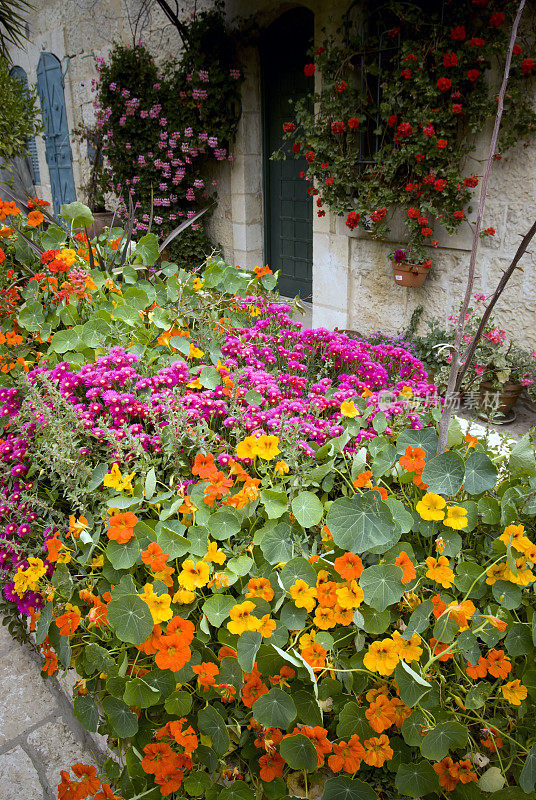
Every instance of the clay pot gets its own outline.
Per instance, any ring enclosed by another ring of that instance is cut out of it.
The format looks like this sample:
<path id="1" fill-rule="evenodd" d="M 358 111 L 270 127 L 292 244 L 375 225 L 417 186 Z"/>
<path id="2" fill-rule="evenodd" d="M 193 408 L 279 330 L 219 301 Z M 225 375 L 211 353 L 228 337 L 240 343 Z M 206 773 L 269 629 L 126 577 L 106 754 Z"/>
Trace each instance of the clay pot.
<path id="1" fill-rule="evenodd" d="M 495 389 L 492 383 L 487 381 L 482 381 L 479 386 L 480 402 L 481 409 L 486 412 L 491 412 L 506 415 L 512 410 L 517 402 L 522 391 L 523 387 L 520 383 L 508 382 L 503 385 L 501 390 Z M 498 392 L 498 406 L 495 396 Z"/>
<path id="2" fill-rule="evenodd" d="M 422 286 L 428 274 L 430 267 L 408 262 L 403 262 L 399 263 L 392 261 L 394 279 L 397 285 L 415 288 Z"/>
<path id="3" fill-rule="evenodd" d="M 110 227 L 114 219 L 114 212 L 108 211 L 102 212 L 92 212 L 95 221 L 88 227 L 88 234 L 91 239 L 99 235 L 104 231 L 105 227 Z M 117 220 L 117 215 L 115 217 Z"/>

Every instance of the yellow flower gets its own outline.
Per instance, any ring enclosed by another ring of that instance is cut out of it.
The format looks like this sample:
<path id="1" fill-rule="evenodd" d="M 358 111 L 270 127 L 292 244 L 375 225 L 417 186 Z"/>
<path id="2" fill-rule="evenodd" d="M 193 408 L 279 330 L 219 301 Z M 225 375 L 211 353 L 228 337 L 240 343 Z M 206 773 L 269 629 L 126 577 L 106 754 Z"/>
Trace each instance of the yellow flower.
<path id="1" fill-rule="evenodd" d="M 216 542 L 212 542 L 208 541 L 208 551 L 202 560 L 209 562 L 215 563 L 221 565 L 226 561 L 226 557 L 223 551 L 218 549 L 218 546 Z"/>
<path id="2" fill-rule="evenodd" d="M 516 679 L 507 683 L 501 687 L 504 698 L 511 704 L 519 706 L 523 700 L 527 698 L 527 688 L 521 684 L 520 680 Z"/>
<path id="3" fill-rule="evenodd" d="M 427 577 L 443 586 L 445 588 L 451 588 L 454 581 L 454 573 L 450 568 L 448 559 L 444 556 L 440 556 L 439 558 L 429 557 L 425 560 L 428 567 L 426 574 Z"/>
<path id="4" fill-rule="evenodd" d="M 190 343 L 188 355 L 187 357 L 190 358 L 200 358 L 204 355 L 204 351 L 198 348 L 192 343 Z"/>
<path id="5" fill-rule="evenodd" d="M 467 513 L 468 513 L 466 509 L 460 506 L 451 506 L 447 508 L 447 515 L 445 519 L 443 519 L 443 524 L 451 529 L 460 530 L 468 526 Z"/>
<path id="6" fill-rule="evenodd" d="M 271 637 L 276 628 L 276 621 L 270 618 L 269 614 L 265 614 L 261 619 L 257 631 L 265 638 Z"/>
<path id="7" fill-rule="evenodd" d="M 259 630 L 261 621 L 256 617 L 252 616 L 251 612 L 257 608 L 253 602 L 247 600 L 242 603 L 235 605 L 230 612 L 231 621 L 227 623 L 227 627 L 230 633 L 239 635 L 246 631 L 255 631 Z"/>
<path id="8" fill-rule="evenodd" d="M 129 490 L 132 494 L 133 490 L 131 482 L 135 476 L 135 472 L 123 477 L 121 472 L 117 463 L 114 463 L 109 473 L 103 478 L 103 485 L 109 488 L 114 488 L 118 491 Z"/>
<path id="9" fill-rule="evenodd" d="M 14 585 L 13 590 L 15 594 L 22 598 L 24 594 L 28 588 L 29 582 L 28 577 L 23 569 L 19 567 L 19 568 L 13 579 Z"/>
<path id="10" fill-rule="evenodd" d="M 420 501 L 416 505 L 416 509 L 423 520 L 430 521 L 439 521 L 443 520 L 445 515 L 442 509 L 444 509 L 446 505 L 446 500 L 439 495 L 432 493 L 426 493 Z"/>
<path id="11" fill-rule="evenodd" d="M 178 580 L 181 587 L 187 589 L 191 590 L 205 586 L 208 582 L 209 578 L 209 565 L 203 561 L 199 561 L 194 565 L 193 560 L 187 560 L 183 562 L 181 571 L 178 576 Z"/>
<path id="12" fill-rule="evenodd" d="M 352 580 L 350 584 L 336 589 L 337 602 L 341 609 L 352 609 L 359 608 L 364 599 L 364 593 L 361 587 L 357 584 L 356 580 Z"/>
<path id="13" fill-rule="evenodd" d="M 501 580 L 507 580 L 506 575 L 506 571 L 508 567 L 506 562 L 502 562 L 504 563 L 495 564 L 490 567 L 486 570 L 487 579 L 486 580 L 486 584 L 493 585 L 496 581 Z"/>
<path id="14" fill-rule="evenodd" d="M 58 555 L 56 562 L 58 564 L 68 564 L 71 560 L 71 551 L 67 548 L 64 547 Z"/>
<path id="15" fill-rule="evenodd" d="M 69 248 L 65 248 L 56 256 L 57 260 L 62 261 L 67 267 L 71 267 L 74 263 L 76 259 L 76 254 L 75 250 Z"/>
<path id="16" fill-rule="evenodd" d="M 317 591 L 315 587 L 310 587 L 303 579 L 299 579 L 290 587 L 289 592 L 291 597 L 298 608 L 305 608 L 308 612 L 312 611 L 316 604 L 316 599 Z"/>
<path id="17" fill-rule="evenodd" d="M 187 384 L 188 389 L 189 388 L 200 389 L 204 388 L 200 382 L 199 379 L 196 378 L 195 380 Z"/>
<path id="18" fill-rule="evenodd" d="M 356 407 L 353 401 L 346 401 L 341 404 L 340 409 L 341 414 L 345 417 L 350 418 L 354 418 L 359 415 L 359 411 Z"/>
<path id="19" fill-rule="evenodd" d="M 146 602 L 149 608 L 155 625 L 169 620 L 173 617 L 173 613 L 170 608 L 171 602 L 171 598 L 169 594 L 158 595 L 154 592 L 152 584 L 147 583 L 144 587 L 143 593 L 138 595 L 143 600 Z"/>
<path id="20" fill-rule="evenodd" d="M 182 604 L 188 604 L 194 601 L 196 596 L 195 592 L 185 589 L 180 588 L 174 595 L 172 601 L 173 603 Z"/>
<path id="21" fill-rule="evenodd" d="M 87 518 L 83 516 L 80 516 L 77 521 L 74 515 L 69 515 L 69 523 L 68 534 L 72 534 L 76 540 L 79 538 L 81 532 L 85 530 L 89 527 Z"/>
<path id="22" fill-rule="evenodd" d="M 520 552 L 524 553 L 532 548 L 532 543 L 524 534 L 524 525 L 508 525 L 498 539 L 508 547 L 509 542 L 513 548 Z"/>
<path id="23" fill-rule="evenodd" d="M 401 397 L 409 399 L 413 397 L 413 392 L 412 388 L 408 385 L 404 385 L 400 391 L 399 390 L 399 394 Z"/>
<path id="24" fill-rule="evenodd" d="M 236 453 L 238 457 L 242 459 L 247 458 L 254 458 L 257 454 L 257 440 L 254 436 L 249 436 L 239 443 L 236 448 Z"/>
<path id="25" fill-rule="evenodd" d="M 419 646 L 422 638 L 416 633 L 412 635 L 411 639 L 407 640 L 397 631 L 395 631 L 392 637 L 395 644 L 398 656 L 407 663 L 411 663 L 413 661 L 418 661 L 423 653 L 423 649 Z"/>
<path id="26" fill-rule="evenodd" d="M 289 472 L 289 468 L 288 464 L 284 461 L 281 460 L 276 462 L 274 469 L 275 474 L 280 475 L 286 474 Z"/>
<path id="27" fill-rule="evenodd" d="M 42 559 L 34 557 L 29 557 L 28 562 L 29 566 L 26 570 L 26 573 L 29 578 L 31 582 L 35 582 L 46 573 L 47 570 Z"/>
<path id="28" fill-rule="evenodd" d="M 193 287 L 194 291 L 197 291 L 201 289 L 204 285 L 204 280 L 200 279 L 201 278 L 196 277 L 193 283 Z"/>
<path id="29" fill-rule="evenodd" d="M 309 634 L 305 634 L 300 637 L 299 642 L 299 646 L 302 651 L 309 648 L 315 643 L 316 632 L 313 628 Z"/>
<path id="30" fill-rule="evenodd" d="M 524 557 L 516 560 L 517 574 L 514 574 L 511 570 L 507 563 L 506 566 L 503 579 L 520 586 L 527 586 L 534 582 L 535 578 L 532 572 L 529 568 L 526 568 L 526 560 Z"/>
<path id="31" fill-rule="evenodd" d="M 101 555 L 100 556 L 96 556 L 92 559 L 91 564 L 91 568 L 93 569 L 103 567 L 104 563 L 104 557 L 105 556 Z"/>
<path id="32" fill-rule="evenodd" d="M 256 441 L 257 455 L 264 460 L 271 460 L 281 452 L 278 447 L 279 438 L 276 436 L 261 435 Z"/>
<path id="33" fill-rule="evenodd" d="M 393 639 L 387 638 L 383 640 L 373 642 L 369 647 L 368 651 L 363 660 L 364 666 L 369 670 L 385 676 L 391 675 L 394 671 L 400 659 L 397 650 L 397 646 Z"/>

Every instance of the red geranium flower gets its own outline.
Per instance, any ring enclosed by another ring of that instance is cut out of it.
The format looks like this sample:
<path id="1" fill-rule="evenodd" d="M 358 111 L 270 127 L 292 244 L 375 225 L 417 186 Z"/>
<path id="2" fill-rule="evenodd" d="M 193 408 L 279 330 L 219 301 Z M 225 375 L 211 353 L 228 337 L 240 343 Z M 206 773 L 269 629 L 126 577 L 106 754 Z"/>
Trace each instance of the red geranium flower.
<path id="1" fill-rule="evenodd" d="M 515 44 L 513 48 L 513 55 L 521 55 L 523 51 L 521 47 L 519 45 Z"/>
<path id="2" fill-rule="evenodd" d="M 347 86 L 347 82 L 343 80 L 336 85 L 336 90 L 338 93 L 342 93 L 346 90 Z"/>
<path id="3" fill-rule="evenodd" d="M 472 175 L 465 178 L 464 177 L 464 182 L 465 186 L 472 188 L 476 187 L 478 184 L 478 178 L 474 175 Z"/>
<path id="4" fill-rule="evenodd" d="M 309 63 L 304 66 L 304 72 L 305 76 L 310 77 L 314 75 L 316 67 L 313 63 Z"/>
<path id="5" fill-rule="evenodd" d="M 459 25 L 454 27 L 451 31 L 450 37 L 454 41 L 461 41 L 465 40 L 466 36 L 466 30 L 463 25 Z"/>
<path id="6" fill-rule="evenodd" d="M 436 147 L 439 149 L 443 149 L 447 147 L 447 140 L 443 139 L 439 139 L 436 144 Z"/>
<path id="7" fill-rule="evenodd" d="M 397 124 L 398 120 L 398 116 L 396 115 L 392 115 L 387 118 L 387 123 L 390 127 L 394 127 Z"/>
<path id="8" fill-rule="evenodd" d="M 315 157 L 315 152 L 310 150 L 306 152 L 305 157 L 308 163 L 312 163 Z"/>
<path id="9" fill-rule="evenodd" d="M 398 125 L 397 134 L 401 137 L 408 137 L 412 135 L 413 129 L 410 123 L 405 122 Z"/>
<path id="10" fill-rule="evenodd" d="M 401 76 L 405 79 L 407 80 L 411 78 L 412 77 L 412 73 L 410 69 L 405 69 L 401 71 Z"/>
<path id="11" fill-rule="evenodd" d="M 454 53 L 446 53 L 443 59 L 443 66 L 446 67 L 454 67 L 457 65 L 458 61 L 457 55 Z"/>
<path id="12" fill-rule="evenodd" d="M 475 69 L 472 69 L 467 72 L 467 77 L 469 81 L 474 82 L 479 78 L 480 74 L 481 74 L 479 70 Z"/>
<path id="13" fill-rule="evenodd" d="M 434 125 L 428 124 L 422 128 L 422 132 L 424 136 L 429 137 L 433 136 L 435 134 L 435 130 L 433 126 Z"/>
<path id="14" fill-rule="evenodd" d="M 452 105 L 452 113 L 456 115 L 461 114 L 463 110 L 462 104 L 458 104 L 456 103 Z"/>
<path id="15" fill-rule="evenodd" d="M 417 207 L 413 207 L 408 210 L 407 215 L 409 218 L 413 218 L 415 219 L 419 217 L 420 215 L 420 211 Z"/>
<path id="16" fill-rule="evenodd" d="M 502 26 L 505 20 L 505 15 L 501 12 L 496 12 L 490 17 L 489 24 L 491 27 L 495 27 L 497 28 Z"/>
<path id="17" fill-rule="evenodd" d="M 347 216 L 346 222 L 346 226 L 352 230 L 357 227 L 360 219 L 360 215 L 355 211 L 350 211 Z"/>
<path id="18" fill-rule="evenodd" d="M 478 37 L 474 37 L 468 42 L 469 46 L 479 47 L 483 47 L 485 45 L 485 41 L 482 38 Z"/>
<path id="19" fill-rule="evenodd" d="M 297 129 L 295 124 L 291 122 L 288 122 L 283 124 L 283 131 L 286 132 L 292 132 Z"/>
<path id="20" fill-rule="evenodd" d="M 438 79 L 437 84 L 436 84 L 440 91 L 445 92 L 443 91 L 447 91 L 451 88 L 452 84 L 452 81 L 448 78 L 444 77 L 440 77 L 442 78 Z"/>
<path id="21" fill-rule="evenodd" d="M 301 148 L 301 143 L 299 142 L 294 142 L 292 146 L 292 149 L 295 154 L 299 153 Z"/>
<path id="22" fill-rule="evenodd" d="M 437 179 L 434 183 L 434 189 L 439 192 L 444 190 L 443 189 L 446 187 L 447 183 L 448 182 L 444 179 Z"/>
<path id="23" fill-rule="evenodd" d="M 359 124 L 359 118 L 357 117 L 350 117 L 348 121 L 348 126 L 350 129 L 354 129 L 358 128 Z"/>
<path id="24" fill-rule="evenodd" d="M 333 134 L 337 135 L 343 133 L 345 129 L 345 125 L 343 121 L 339 121 L 331 123 L 331 130 Z"/>
<path id="25" fill-rule="evenodd" d="M 465 216 L 465 215 L 463 210 L 458 210 L 454 212 L 453 213 L 453 217 L 457 220 L 462 220 Z"/>
<path id="26" fill-rule="evenodd" d="M 536 67 L 535 63 L 532 58 L 527 58 L 522 61 L 522 74 L 527 75 L 531 73 Z"/>

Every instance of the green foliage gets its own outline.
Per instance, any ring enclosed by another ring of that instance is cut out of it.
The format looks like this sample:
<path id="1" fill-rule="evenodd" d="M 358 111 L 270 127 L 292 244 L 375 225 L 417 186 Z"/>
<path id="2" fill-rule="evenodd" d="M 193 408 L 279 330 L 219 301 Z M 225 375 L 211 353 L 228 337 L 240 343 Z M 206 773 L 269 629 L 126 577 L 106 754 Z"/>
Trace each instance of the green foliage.
<path id="1" fill-rule="evenodd" d="M 0 117 L 0 160 L 9 162 L 16 156 L 25 156 L 28 152 L 28 139 L 42 131 L 41 118 L 36 93 L 23 85 L 20 79 L 16 76 L 10 76 L 8 61 L 2 56 L 0 60 L 0 106 L 2 110 Z M 0 4 L 0 34 L 1 32 L 3 4 Z M 4 41 L 0 35 L 0 42 Z"/>

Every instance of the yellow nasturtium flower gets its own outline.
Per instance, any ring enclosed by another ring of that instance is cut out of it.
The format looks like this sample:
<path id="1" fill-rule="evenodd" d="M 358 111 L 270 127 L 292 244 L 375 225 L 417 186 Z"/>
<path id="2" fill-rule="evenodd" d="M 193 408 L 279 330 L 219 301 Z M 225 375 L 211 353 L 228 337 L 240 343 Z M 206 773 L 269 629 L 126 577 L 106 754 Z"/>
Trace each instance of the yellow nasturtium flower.
<path id="1" fill-rule="evenodd" d="M 143 593 L 138 596 L 147 603 L 155 625 L 169 620 L 173 617 L 173 613 L 170 608 L 171 602 L 171 597 L 167 593 L 159 595 L 155 593 L 152 584 L 147 583 L 144 588 Z"/>
<path id="2" fill-rule="evenodd" d="M 460 506 L 451 506 L 446 509 L 446 516 L 443 520 L 443 524 L 448 527 L 455 530 L 460 530 L 468 526 L 467 512 L 468 513 L 466 509 Z"/>
<path id="3" fill-rule="evenodd" d="M 279 440 L 278 436 L 262 435 L 256 439 L 256 443 L 257 455 L 262 459 L 267 460 L 271 460 L 281 452 L 278 447 Z"/>
<path id="4" fill-rule="evenodd" d="M 445 499 L 439 495 L 432 493 L 426 493 L 420 501 L 416 505 L 416 509 L 423 520 L 430 521 L 442 521 L 445 516 L 444 509 L 446 505 Z"/>
<path id="5" fill-rule="evenodd" d="M 297 608 L 305 608 L 308 612 L 312 611 L 316 604 L 317 591 L 315 587 L 311 587 L 302 579 L 298 579 L 289 589 L 290 596 Z"/>
<path id="6" fill-rule="evenodd" d="M 252 616 L 252 612 L 256 609 L 256 604 L 247 600 L 240 604 L 236 604 L 230 611 L 231 621 L 227 623 L 227 627 L 230 633 L 239 635 L 246 631 L 258 631 L 260 626 L 261 622 L 257 617 Z"/>
<path id="7" fill-rule="evenodd" d="M 247 458 L 254 459 L 258 453 L 257 448 L 257 440 L 254 436 L 249 436 L 240 442 L 239 442 L 236 448 L 236 454 L 239 458 L 243 459 Z"/>
<path id="8" fill-rule="evenodd" d="M 103 485 L 109 488 L 113 488 L 119 491 L 127 490 L 133 493 L 132 480 L 135 476 L 134 472 L 129 475 L 123 476 L 117 463 L 114 463 L 109 473 L 103 478 Z"/>
<path id="9" fill-rule="evenodd" d="M 400 660 L 396 643 L 391 639 L 387 638 L 382 640 L 377 640 L 370 645 L 368 651 L 364 657 L 363 661 L 365 668 L 373 672 L 377 672 L 381 675 L 388 676 L 392 674 Z"/>
<path id="10" fill-rule="evenodd" d="M 198 561 L 195 565 L 193 561 L 188 559 L 183 562 L 181 571 L 178 576 L 178 581 L 180 586 L 191 591 L 197 588 L 203 587 L 208 583 L 209 577 L 209 565 L 204 561 Z"/>
<path id="11" fill-rule="evenodd" d="M 354 418 L 359 415 L 359 411 L 356 407 L 353 401 L 346 401 L 341 404 L 340 409 L 341 414 L 345 417 L 350 418 Z"/>

